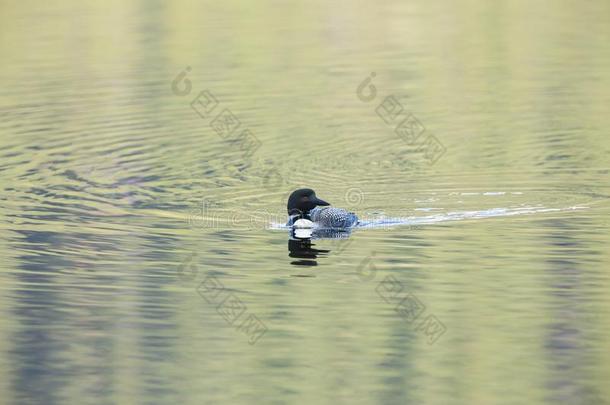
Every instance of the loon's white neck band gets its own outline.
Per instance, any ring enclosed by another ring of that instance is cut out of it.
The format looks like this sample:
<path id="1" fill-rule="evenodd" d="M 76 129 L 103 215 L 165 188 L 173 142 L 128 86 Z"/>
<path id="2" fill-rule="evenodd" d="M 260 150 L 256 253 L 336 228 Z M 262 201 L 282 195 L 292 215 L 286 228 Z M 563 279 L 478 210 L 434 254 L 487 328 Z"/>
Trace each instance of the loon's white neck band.
<path id="1" fill-rule="evenodd" d="M 305 219 L 302 218 L 297 220 L 293 223 L 293 227 L 297 229 L 308 229 L 313 228 L 314 225 L 312 221 Z"/>

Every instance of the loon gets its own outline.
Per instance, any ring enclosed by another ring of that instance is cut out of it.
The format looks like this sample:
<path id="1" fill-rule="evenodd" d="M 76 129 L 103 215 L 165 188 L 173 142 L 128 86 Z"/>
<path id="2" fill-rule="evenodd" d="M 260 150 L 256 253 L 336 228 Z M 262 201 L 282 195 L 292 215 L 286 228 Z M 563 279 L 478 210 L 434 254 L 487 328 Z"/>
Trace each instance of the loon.
<path id="1" fill-rule="evenodd" d="M 343 229 L 352 227 L 359 221 L 355 214 L 339 208 L 330 207 L 330 204 L 318 198 L 313 189 L 300 189 L 291 193 L 287 203 L 287 207 L 289 218 L 287 225 L 296 228 L 311 228 L 315 226 L 323 228 Z"/>

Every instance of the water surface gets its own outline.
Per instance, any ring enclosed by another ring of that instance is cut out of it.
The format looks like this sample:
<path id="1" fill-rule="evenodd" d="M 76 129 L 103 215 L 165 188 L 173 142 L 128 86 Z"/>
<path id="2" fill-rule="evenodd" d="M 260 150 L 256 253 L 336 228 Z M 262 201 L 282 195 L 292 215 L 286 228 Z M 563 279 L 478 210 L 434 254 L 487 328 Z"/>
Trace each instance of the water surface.
<path id="1" fill-rule="evenodd" d="M 257 2 L 108 2 L 97 4 L 11 2 L 0 11 L 0 271 L 0 396 L 8 403 L 235 403 L 610 404 L 609 218 L 610 120 L 610 5 L 606 2 L 517 1 L 504 4 L 489 2 L 386 2 L 382 5 L 353 2 Z M 357 213 L 366 223 L 346 238 L 324 238 L 295 243 L 283 227 L 287 195 L 297 187 L 312 187 L 321 198 Z M 423 139 L 437 142 L 442 153 L 432 153 L 394 130 L 401 121 L 378 107 L 385 101 L 415 121 Z M 221 127 L 212 123 L 225 108 L 234 116 Z M 234 135 L 224 133 L 238 122 Z"/>

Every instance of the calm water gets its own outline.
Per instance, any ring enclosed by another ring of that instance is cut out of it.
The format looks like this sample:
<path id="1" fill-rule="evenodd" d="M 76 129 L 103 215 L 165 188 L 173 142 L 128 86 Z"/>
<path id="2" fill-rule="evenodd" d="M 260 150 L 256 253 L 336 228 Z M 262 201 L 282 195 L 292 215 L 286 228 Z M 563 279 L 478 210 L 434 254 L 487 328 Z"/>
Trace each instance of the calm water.
<path id="1" fill-rule="evenodd" d="M 0 12 L 0 403 L 160 403 L 567 404 L 610 404 L 610 252 L 610 136 L 610 3 L 605 1 L 455 2 L 447 0 L 434 3 L 280 2 L 104 2 L 97 5 L 76 2 L 3 2 Z M 294 188 L 313 187 L 321 198 L 356 212 L 368 224 L 343 237 L 292 241 L 283 227 L 286 197 Z M 407 129 L 394 130 L 409 115 Z"/>

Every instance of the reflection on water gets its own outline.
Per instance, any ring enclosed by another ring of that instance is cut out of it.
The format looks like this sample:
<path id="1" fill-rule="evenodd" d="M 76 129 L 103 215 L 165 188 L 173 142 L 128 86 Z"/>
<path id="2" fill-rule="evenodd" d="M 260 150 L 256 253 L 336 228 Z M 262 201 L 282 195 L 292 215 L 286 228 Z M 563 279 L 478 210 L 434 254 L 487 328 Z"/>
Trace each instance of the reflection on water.
<path id="1" fill-rule="evenodd" d="M 315 259 L 322 255 L 328 254 L 331 251 L 327 249 L 316 249 L 312 243 L 311 238 L 291 238 L 288 241 L 289 257 L 299 259 L 290 262 L 292 263 L 290 264 L 302 266 L 317 266 L 317 262 Z"/>
<path id="2" fill-rule="evenodd" d="M 289 229 L 290 236 L 288 240 L 288 245 L 289 257 L 303 259 L 290 262 L 294 265 L 311 266 L 316 266 L 317 262 L 315 259 L 331 254 L 341 254 L 352 242 L 349 238 L 352 229 L 330 229 L 318 228 L 316 229 Z M 311 241 L 323 239 L 332 242 L 331 249 L 318 249 L 313 246 L 317 245 Z"/>
<path id="3" fill-rule="evenodd" d="M 244 2 L 111 2 L 95 4 L 9 2 L 0 12 L 0 232 L 0 392 L 7 403 L 480 403 L 608 404 L 610 357 L 609 194 L 610 141 L 607 135 L 610 74 L 610 6 L 608 2 L 408 2 L 389 1 L 382 4 L 259 2 L 255 8 Z M 362 221 L 350 234 L 297 238 L 285 228 L 287 195 L 300 187 L 312 188 L 335 206 L 355 212 Z"/>

